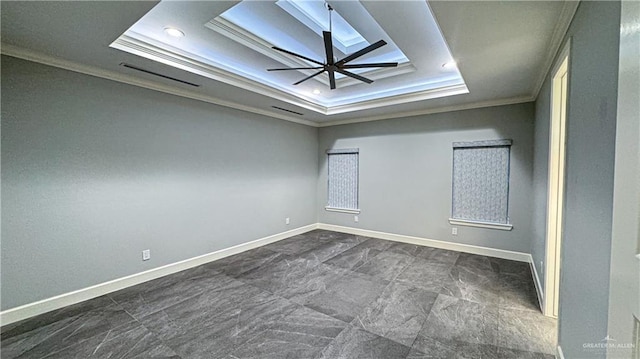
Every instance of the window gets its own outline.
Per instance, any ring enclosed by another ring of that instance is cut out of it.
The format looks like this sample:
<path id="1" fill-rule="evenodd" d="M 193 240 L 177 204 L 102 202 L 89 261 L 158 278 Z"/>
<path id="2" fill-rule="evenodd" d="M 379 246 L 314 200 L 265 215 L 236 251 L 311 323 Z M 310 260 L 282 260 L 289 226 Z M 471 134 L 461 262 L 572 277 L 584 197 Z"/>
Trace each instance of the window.
<path id="1" fill-rule="evenodd" d="M 453 167 L 452 216 L 449 223 L 509 230 L 513 227 L 509 222 L 508 211 L 509 177 L 509 169 L 511 140 L 489 140 L 491 141 L 453 142 Z"/>
<path id="2" fill-rule="evenodd" d="M 359 213 L 358 204 L 358 163 L 359 149 L 336 149 L 327 151 L 328 159 L 328 180 L 327 203 L 326 209 L 329 210 L 346 212 L 351 213 Z"/>

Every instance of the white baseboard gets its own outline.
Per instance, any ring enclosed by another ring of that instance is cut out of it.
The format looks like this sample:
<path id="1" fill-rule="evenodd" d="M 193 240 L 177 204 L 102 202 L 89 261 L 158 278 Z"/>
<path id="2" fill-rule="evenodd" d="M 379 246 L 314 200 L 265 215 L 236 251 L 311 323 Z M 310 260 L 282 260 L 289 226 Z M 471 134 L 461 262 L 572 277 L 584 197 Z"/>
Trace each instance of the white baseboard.
<path id="1" fill-rule="evenodd" d="M 565 359 L 565 357 L 564 356 L 561 348 L 559 344 L 556 349 L 557 349 L 557 351 L 556 355 L 557 359 Z"/>
<path id="2" fill-rule="evenodd" d="M 316 223 L 305 226 L 206 254 L 138 273 L 85 288 L 27 304 L 0 312 L 0 326 L 9 324 L 57 309 L 107 294 L 119 290 L 142 283 L 226 257 L 316 229 L 320 229 L 352 234 L 394 241 L 457 251 L 531 263 L 534 279 L 539 298 L 543 298 L 538 276 L 530 254 L 526 253 L 491 248 L 417 237 L 375 231 L 320 223 Z"/>
<path id="3" fill-rule="evenodd" d="M 538 274 L 537 269 L 533 260 L 533 256 L 529 255 L 530 259 L 529 263 L 531 268 L 533 278 L 536 291 L 538 298 L 538 302 L 541 310 L 544 314 L 544 308 L 543 304 L 544 298 L 543 292 L 539 275 Z"/>
<path id="4" fill-rule="evenodd" d="M 458 243 L 444 241 L 403 235 L 375 231 L 356 228 L 333 225 L 330 224 L 318 223 L 318 229 L 328 230 L 333 231 L 358 235 L 400 242 L 439 248 L 474 254 L 483 255 L 493 257 L 531 263 L 531 255 L 527 253 L 504 250 Z"/>
<path id="5" fill-rule="evenodd" d="M 4 326 L 24 319 L 107 294 L 119 290 L 197 266 L 271 243 L 316 229 L 319 226 L 315 223 L 234 246 L 156 268 L 74 291 L 13 308 L 0 312 L 0 325 Z"/>

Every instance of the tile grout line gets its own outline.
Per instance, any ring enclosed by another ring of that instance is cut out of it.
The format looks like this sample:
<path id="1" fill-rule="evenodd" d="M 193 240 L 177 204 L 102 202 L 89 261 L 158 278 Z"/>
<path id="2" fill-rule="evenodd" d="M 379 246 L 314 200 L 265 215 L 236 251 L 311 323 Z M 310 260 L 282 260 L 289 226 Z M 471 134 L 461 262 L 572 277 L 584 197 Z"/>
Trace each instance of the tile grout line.
<path id="1" fill-rule="evenodd" d="M 321 264 L 338 269 L 345 272 L 338 278 L 343 278 L 350 273 L 367 276 L 362 279 L 369 281 L 369 280 L 384 281 L 385 285 L 375 296 L 371 301 L 363 305 L 361 310 L 356 314 L 355 318 L 357 318 L 371 305 L 381 298 L 384 292 L 390 288 L 395 283 L 403 283 L 396 280 L 398 276 L 408 270 L 411 265 L 417 261 L 418 257 L 413 255 L 407 255 L 413 259 L 408 263 L 390 280 L 380 277 L 385 273 L 374 275 L 355 271 L 367 263 L 373 263 L 375 258 L 379 255 L 386 252 L 391 253 L 397 252 L 388 251 L 389 247 L 379 251 L 374 257 L 369 258 L 358 267 L 350 268 L 343 268 L 326 262 L 331 260 L 339 256 L 352 249 L 364 244 L 367 240 L 364 241 L 346 249 L 340 251 L 322 261 L 315 261 L 300 257 L 304 253 L 319 249 L 322 245 L 297 254 L 289 255 L 267 248 L 269 252 L 282 255 L 285 257 L 299 258 L 311 261 L 316 266 Z M 268 289 L 264 289 L 243 280 L 240 276 L 257 269 L 271 267 L 280 262 L 280 260 L 271 260 L 261 264 L 257 267 L 233 276 L 223 273 L 218 273 L 243 284 L 271 294 L 280 299 L 285 300 L 289 303 L 293 304 L 297 307 L 303 307 L 315 313 L 327 316 L 346 324 L 344 328 L 323 347 L 316 352 L 321 354 L 327 347 L 331 346 L 344 331 L 350 328 L 354 328 L 409 348 L 408 356 L 416 343 L 421 331 L 425 326 L 430 315 L 433 311 L 433 304 L 430 308 L 425 318 L 420 325 L 420 328 L 410 345 L 406 345 L 385 336 L 371 332 L 365 328 L 361 328 L 356 325 L 352 325 L 352 321 L 348 323 L 333 316 L 326 314 L 304 305 L 292 301 Z M 106 296 L 111 303 L 76 315 L 80 316 L 88 312 L 96 311 L 115 304 L 123 310 L 132 320 L 126 323 L 136 323 L 140 325 L 150 332 L 153 338 L 170 349 L 176 354 L 177 352 L 163 340 L 162 340 L 135 316 L 126 309 L 109 294 Z M 511 308 L 506 308 L 506 304 L 501 300 L 501 296 L 496 304 L 497 312 L 497 320 L 495 328 L 496 332 L 496 348 L 501 348 L 520 351 L 520 349 L 504 347 L 500 346 L 501 319 L 504 315 L 504 311 Z M 287 318 L 297 309 L 293 309 L 282 316 L 277 316 L 278 320 L 274 321 L 269 323 L 264 330 L 270 330 L 277 326 L 278 321 Z M 192 298 L 203 295 L 207 290 L 203 290 L 179 302 L 171 305 L 176 305 Z M 255 336 L 242 343 L 239 348 L 246 346 Z M 447 265 L 450 271 L 461 258 L 457 258 L 453 265 Z M 435 294 L 436 298 L 441 294 L 442 290 L 437 293 L 427 290 Z M 407 283 L 404 283 L 411 287 L 426 290 Z M 235 352 L 238 348 L 233 348 L 227 354 Z M 167 307 L 153 312 L 155 313 L 163 310 L 169 307 Z M 199 276 L 197 280 L 203 280 Z M 463 300 L 465 298 L 457 298 Z M 521 308 L 513 308 L 518 310 Z"/>

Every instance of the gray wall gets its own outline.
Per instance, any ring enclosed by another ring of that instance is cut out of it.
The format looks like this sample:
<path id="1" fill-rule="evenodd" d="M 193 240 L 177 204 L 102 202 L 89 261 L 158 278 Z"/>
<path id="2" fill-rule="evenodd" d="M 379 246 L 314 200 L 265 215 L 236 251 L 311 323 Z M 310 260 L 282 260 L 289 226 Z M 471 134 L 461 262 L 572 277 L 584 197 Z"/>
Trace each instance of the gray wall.
<path id="1" fill-rule="evenodd" d="M 531 210 L 530 201 L 532 164 L 533 103 L 523 104 L 470 110 L 322 128 L 319 133 L 319 152 L 318 211 L 319 222 L 324 223 L 454 242 L 529 253 L 531 236 L 530 215 Z M 509 231 L 458 226 L 458 235 L 453 237 L 448 219 L 451 213 L 452 151 L 452 142 L 494 139 L 514 139 L 511 154 L 510 203 L 509 212 L 514 228 Z M 323 210 L 326 203 L 327 169 L 325 150 L 332 148 L 359 148 L 360 181 L 359 194 L 360 209 L 359 222 L 355 223 L 353 214 L 330 212 Z"/>
<path id="2" fill-rule="evenodd" d="M 640 32 L 631 30 L 640 22 L 640 2 L 624 1 L 621 6 L 621 29 L 618 89 L 614 197 L 610 287 L 608 333 L 620 343 L 633 343 L 634 317 L 640 318 L 640 263 L 635 256 L 640 252 L 640 124 L 640 106 Z M 610 357 L 632 357 L 630 351 L 613 348 L 610 351 Z"/>
<path id="3" fill-rule="evenodd" d="M 530 249 L 535 267 L 539 276 L 540 282 L 543 292 L 545 291 L 545 285 L 546 237 L 547 209 L 548 183 L 549 140 L 550 118 L 551 75 L 549 75 L 540 91 L 535 104 L 534 152 L 533 159 L 533 182 L 532 201 L 533 205 L 532 220 L 532 244 Z"/>
<path id="4" fill-rule="evenodd" d="M 565 214 L 561 261 L 560 306 L 559 317 L 559 341 L 566 358 L 604 357 L 604 351 L 584 351 L 583 343 L 600 342 L 607 334 L 607 324 L 609 273 L 611 242 L 614 162 L 616 122 L 616 112 L 620 2 L 581 2 L 566 37 L 571 37 L 567 131 Z M 544 84 L 536 105 L 536 113 L 534 183 L 534 236 L 531 250 L 536 264 L 544 258 L 546 207 L 546 182 L 547 174 L 550 79 L 549 75 Z"/>
<path id="5" fill-rule="evenodd" d="M 2 232 L 1 253 L 2 310 L 146 270 L 316 222 L 317 151 L 317 129 L 195 101 L 2 56 Z M 142 249 L 151 249 L 152 260 L 141 262 Z M 285 226 L 284 217 L 291 217 L 291 225 Z"/>

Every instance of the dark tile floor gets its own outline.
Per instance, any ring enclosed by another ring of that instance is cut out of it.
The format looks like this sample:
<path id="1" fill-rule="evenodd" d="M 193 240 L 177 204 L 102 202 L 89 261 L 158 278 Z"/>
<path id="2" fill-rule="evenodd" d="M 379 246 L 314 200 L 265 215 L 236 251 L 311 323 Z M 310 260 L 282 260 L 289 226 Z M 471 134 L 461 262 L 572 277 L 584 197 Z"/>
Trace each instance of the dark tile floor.
<path id="1" fill-rule="evenodd" d="M 317 230 L 227 258 L 3 327 L 1 333 L 1 358 L 288 358 L 299 359 L 378 358 L 383 359 L 404 358 L 554 358 L 556 321 L 543 316 L 539 310 L 528 264 L 326 231 Z"/>

